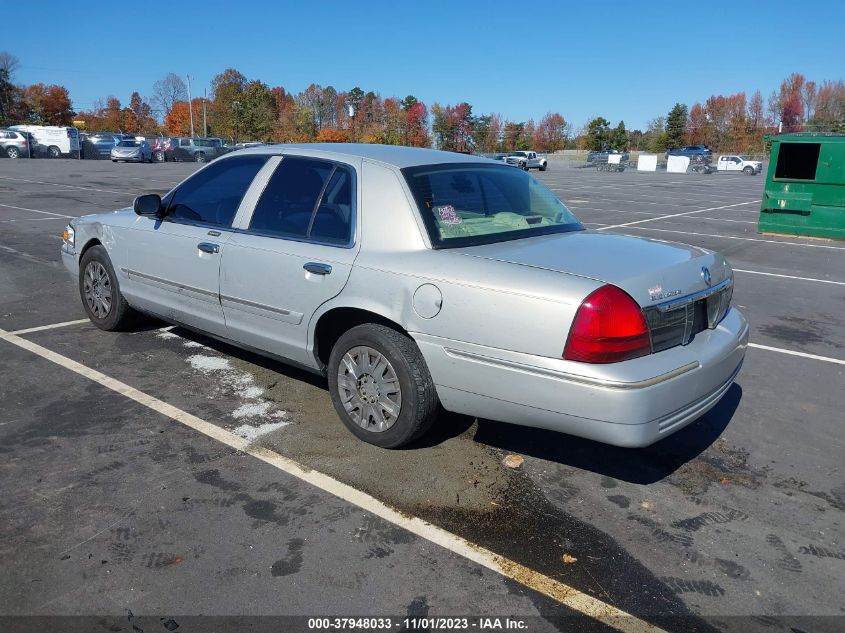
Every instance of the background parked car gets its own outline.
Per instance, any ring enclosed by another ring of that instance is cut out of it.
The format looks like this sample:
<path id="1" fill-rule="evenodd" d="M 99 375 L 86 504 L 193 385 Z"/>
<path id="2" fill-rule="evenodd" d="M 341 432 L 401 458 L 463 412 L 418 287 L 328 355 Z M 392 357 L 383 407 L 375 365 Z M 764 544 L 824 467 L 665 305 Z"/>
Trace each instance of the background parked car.
<path id="1" fill-rule="evenodd" d="M 506 161 L 510 164 L 515 164 L 527 171 L 534 168 L 545 171 L 547 167 L 547 162 L 545 158 L 539 157 L 535 151 L 514 151 L 509 153 Z"/>
<path id="2" fill-rule="evenodd" d="M 691 145 L 669 150 L 666 155 L 667 156 L 686 156 L 691 158 L 695 156 L 712 157 L 712 151 L 707 145 L 703 144 L 701 145 Z"/>
<path id="3" fill-rule="evenodd" d="M 122 134 L 106 133 L 99 134 L 81 134 L 82 159 L 109 159 L 111 156 L 111 150 L 124 138 Z"/>
<path id="4" fill-rule="evenodd" d="M 762 172 L 762 162 L 753 160 L 749 156 L 731 155 L 724 155 L 719 157 L 717 164 L 717 171 L 732 171 L 745 173 L 747 175 L 756 175 Z"/>
<path id="5" fill-rule="evenodd" d="M 30 157 L 31 150 L 29 140 L 25 133 L 4 129 L 0 129 L 0 156 L 14 159 Z"/>
<path id="6" fill-rule="evenodd" d="M 620 152 L 616 150 L 601 150 L 599 151 L 592 151 L 587 154 L 587 163 L 595 163 L 608 162 L 608 156 L 613 155 L 621 154 L 620 162 L 629 161 L 629 154 L 626 152 Z"/>
<path id="7" fill-rule="evenodd" d="M 112 162 L 124 161 L 125 162 L 153 162 L 151 147 L 147 141 L 141 141 L 134 139 L 122 139 L 111 151 L 111 158 Z"/>
<path id="8" fill-rule="evenodd" d="M 164 149 L 165 160 L 170 161 L 208 162 L 230 151 L 224 144 L 222 138 L 205 138 L 175 137 L 170 140 L 170 147 Z"/>

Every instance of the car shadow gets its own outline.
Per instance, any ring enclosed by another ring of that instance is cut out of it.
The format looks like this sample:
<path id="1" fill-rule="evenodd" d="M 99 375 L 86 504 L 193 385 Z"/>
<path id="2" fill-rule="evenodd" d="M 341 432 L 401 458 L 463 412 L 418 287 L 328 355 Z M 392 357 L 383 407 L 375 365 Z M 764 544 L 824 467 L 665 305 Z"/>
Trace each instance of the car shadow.
<path id="1" fill-rule="evenodd" d="M 718 439 L 734 415 L 742 397 L 742 388 L 734 383 L 716 406 L 694 423 L 657 443 L 645 448 L 620 448 L 556 432 L 484 420 L 480 420 L 474 440 L 504 450 L 586 470 L 630 483 L 649 484 L 662 480 L 699 455 Z"/>

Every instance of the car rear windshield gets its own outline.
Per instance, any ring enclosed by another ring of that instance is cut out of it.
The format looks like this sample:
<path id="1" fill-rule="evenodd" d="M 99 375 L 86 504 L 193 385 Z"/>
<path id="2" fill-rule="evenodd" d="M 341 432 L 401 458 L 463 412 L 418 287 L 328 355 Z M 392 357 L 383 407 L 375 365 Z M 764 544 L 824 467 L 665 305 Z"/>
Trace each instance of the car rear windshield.
<path id="1" fill-rule="evenodd" d="M 445 248 L 476 245 L 584 229 L 575 215 L 544 185 L 523 171 L 502 165 L 457 163 L 411 167 L 402 170 L 414 197 L 434 248 Z"/>

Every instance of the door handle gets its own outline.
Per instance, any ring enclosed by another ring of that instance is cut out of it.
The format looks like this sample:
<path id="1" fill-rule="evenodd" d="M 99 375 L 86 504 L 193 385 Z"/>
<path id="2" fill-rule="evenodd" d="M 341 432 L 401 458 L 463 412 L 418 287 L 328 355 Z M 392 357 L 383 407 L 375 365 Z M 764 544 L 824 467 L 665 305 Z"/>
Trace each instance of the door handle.
<path id="1" fill-rule="evenodd" d="M 332 271 L 332 266 L 324 263 L 309 262 L 303 265 L 303 269 L 312 274 L 323 275 L 329 275 Z"/>
<path id="2" fill-rule="evenodd" d="M 213 254 L 219 253 L 219 245 L 215 243 L 206 242 L 202 242 L 197 245 L 198 249 L 203 252 Z"/>

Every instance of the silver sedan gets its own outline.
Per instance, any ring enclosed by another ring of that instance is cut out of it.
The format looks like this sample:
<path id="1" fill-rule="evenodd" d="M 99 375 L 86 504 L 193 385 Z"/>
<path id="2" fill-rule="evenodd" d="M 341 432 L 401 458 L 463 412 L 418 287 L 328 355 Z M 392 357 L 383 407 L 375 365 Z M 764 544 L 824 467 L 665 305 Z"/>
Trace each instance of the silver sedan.
<path id="1" fill-rule="evenodd" d="M 208 164 L 165 195 L 140 195 L 132 208 L 75 219 L 66 229 L 61 258 L 77 280 L 83 305 L 93 323 L 104 330 L 128 329 L 142 312 L 326 375 L 338 417 L 360 439 L 384 447 L 402 447 L 427 431 L 440 408 L 467 415 L 560 431 L 620 446 L 646 446 L 688 425 L 716 404 L 733 383 L 744 358 L 748 336 L 747 320 L 731 304 L 734 275 L 724 256 L 696 247 L 586 230 L 556 195 L 528 174 L 488 159 L 431 150 L 371 145 L 312 144 L 249 148 Z"/>
<path id="2" fill-rule="evenodd" d="M 116 146 L 112 148 L 110 155 L 112 162 L 124 161 L 125 162 L 152 162 L 152 152 L 151 147 L 148 142 L 131 139 L 123 139 Z"/>

